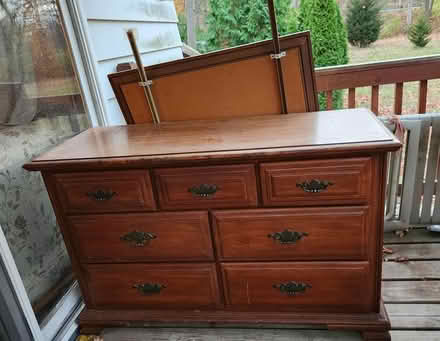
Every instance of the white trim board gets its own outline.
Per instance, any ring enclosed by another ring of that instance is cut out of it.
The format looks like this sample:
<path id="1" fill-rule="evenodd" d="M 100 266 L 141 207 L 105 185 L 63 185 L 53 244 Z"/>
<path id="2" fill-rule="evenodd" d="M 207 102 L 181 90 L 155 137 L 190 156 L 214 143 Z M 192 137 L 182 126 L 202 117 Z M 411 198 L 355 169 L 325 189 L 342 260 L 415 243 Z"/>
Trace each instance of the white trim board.
<path id="1" fill-rule="evenodd" d="M 17 299 L 18 307 L 23 313 L 26 319 L 31 336 L 31 339 L 38 341 L 48 341 L 43 338 L 40 327 L 36 318 L 19 272 L 3 231 L 0 225 L 0 257 L 5 267 L 6 273 L 11 283 Z"/>
<path id="2" fill-rule="evenodd" d="M 105 111 L 94 74 L 93 69 L 93 62 L 87 50 L 86 36 L 84 35 L 82 27 L 84 23 L 81 19 L 80 11 L 77 7 L 75 0 L 57 0 L 58 5 L 60 10 L 67 39 L 71 50 L 73 62 L 83 98 L 84 103 L 90 119 L 92 126 L 103 126 L 107 125 Z"/>
<path id="3" fill-rule="evenodd" d="M 75 320 L 84 307 L 82 300 L 81 294 L 77 281 L 73 284 L 63 298 L 61 298 L 40 326 L 37 320 L 13 257 L 2 229 L 0 228 L 0 261 L 4 265 L 7 278 L 10 282 L 16 298 L 17 306 L 8 308 L 20 311 L 24 317 L 27 325 L 24 325 L 20 328 L 22 332 L 28 331 L 29 335 L 28 339 L 36 341 L 62 341 L 69 340 L 77 328 Z"/>

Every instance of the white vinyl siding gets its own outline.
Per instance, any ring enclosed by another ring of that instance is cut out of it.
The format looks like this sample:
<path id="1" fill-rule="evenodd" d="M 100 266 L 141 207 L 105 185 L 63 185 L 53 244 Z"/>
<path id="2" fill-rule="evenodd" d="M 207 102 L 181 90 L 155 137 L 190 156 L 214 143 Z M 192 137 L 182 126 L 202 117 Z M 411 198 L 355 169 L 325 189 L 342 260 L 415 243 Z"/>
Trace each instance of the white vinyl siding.
<path id="1" fill-rule="evenodd" d="M 151 0 L 77 0 L 78 9 L 81 13 L 85 40 L 87 44 L 88 58 L 92 63 L 91 70 L 95 73 L 94 77 L 100 102 L 105 115 L 104 122 L 108 125 L 114 125 L 125 124 L 125 120 L 115 99 L 113 91 L 107 77 L 109 73 L 116 72 L 117 64 L 134 60 L 130 46 L 125 33 L 129 29 L 135 29 L 138 45 L 144 65 L 146 66 L 182 58 L 181 41 L 177 25 L 178 21 L 173 1 Z"/>

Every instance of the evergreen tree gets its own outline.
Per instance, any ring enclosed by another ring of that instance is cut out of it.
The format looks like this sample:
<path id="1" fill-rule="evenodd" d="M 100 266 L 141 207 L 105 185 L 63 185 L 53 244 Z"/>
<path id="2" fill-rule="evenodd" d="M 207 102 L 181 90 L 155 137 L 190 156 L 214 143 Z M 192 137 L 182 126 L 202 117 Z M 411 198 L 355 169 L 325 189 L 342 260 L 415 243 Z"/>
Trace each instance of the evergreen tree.
<path id="1" fill-rule="evenodd" d="M 301 0 L 300 11 L 298 21 L 298 30 L 302 31 L 306 30 L 310 30 L 311 34 L 312 47 L 315 66 L 319 67 L 348 64 L 348 55 L 347 32 L 338 6 L 334 0 Z M 334 91 L 333 100 L 334 107 L 338 108 L 342 107 L 342 91 Z M 326 98 L 324 94 L 320 94 L 319 99 L 321 109 L 326 109 Z"/>
<path id="2" fill-rule="evenodd" d="M 378 39 L 383 22 L 380 13 L 381 8 L 376 0 L 352 0 L 348 8 L 347 20 L 348 40 L 351 45 L 360 47 L 362 48 L 367 47 Z"/>
<path id="3" fill-rule="evenodd" d="M 271 28 L 267 5 L 267 0 L 210 0 L 210 12 L 207 18 L 207 23 L 208 27 L 207 34 L 207 51 L 240 45 L 271 38 Z M 291 0 L 275 0 L 275 7 L 279 32 L 281 34 L 285 34 L 289 32 L 289 28 L 296 27 L 292 21 L 293 11 L 291 7 Z"/>
<path id="4" fill-rule="evenodd" d="M 430 24 L 429 20 L 426 16 L 422 15 L 418 19 L 410 28 L 408 35 L 410 41 L 417 47 L 425 47 L 431 40 L 429 36 L 432 32 L 432 28 Z"/>

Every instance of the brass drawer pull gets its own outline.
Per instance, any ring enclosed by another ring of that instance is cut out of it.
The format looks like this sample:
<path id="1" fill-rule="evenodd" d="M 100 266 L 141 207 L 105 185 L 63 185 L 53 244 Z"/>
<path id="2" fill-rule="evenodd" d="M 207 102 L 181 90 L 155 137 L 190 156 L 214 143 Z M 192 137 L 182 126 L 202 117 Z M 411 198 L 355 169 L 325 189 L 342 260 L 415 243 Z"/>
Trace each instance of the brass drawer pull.
<path id="1" fill-rule="evenodd" d="M 280 290 L 280 292 L 285 293 L 289 296 L 295 296 L 299 293 L 303 293 L 309 288 L 313 288 L 310 284 L 291 281 L 290 282 L 278 284 L 273 284 L 273 288 Z"/>
<path id="2" fill-rule="evenodd" d="M 157 237 L 154 233 L 135 231 L 134 231 L 125 235 L 120 238 L 123 242 L 124 241 L 131 243 L 137 247 L 142 247 L 149 243 L 152 240 L 156 239 Z"/>
<path id="3" fill-rule="evenodd" d="M 327 190 L 328 187 L 334 185 L 332 182 L 327 181 L 323 181 L 315 179 L 311 180 L 296 184 L 296 187 L 301 188 L 306 192 L 311 193 L 318 193 Z"/>
<path id="4" fill-rule="evenodd" d="M 287 229 L 286 230 L 282 232 L 278 232 L 271 234 L 268 235 L 268 238 L 271 238 L 277 241 L 281 244 L 294 244 L 298 241 L 300 240 L 304 237 L 309 235 L 308 233 L 302 232 L 291 231 Z"/>
<path id="5" fill-rule="evenodd" d="M 188 192 L 200 197 L 208 197 L 214 195 L 219 189 L 218 185 L 212 184 L 202 184 L 198 186 L 194 186 L 188 189 Z"/>
<path id="6" fill-rule="evenodd" d="M 108 201 L 112 199 L 117 193 L 110 190 L 101 190 L 101 189 L 94 192 L 90 192 L 86 193 L 87 196 L 92 199 L 98 201 Z"/>
<path id="7" fill-rule="evenodd" d="M 164 289 L 168 287 L 165 285 L 160 284 L 156 283 L 145 283 L 143 284 L 138 284 L 133 286 L 133 288 L 137 289 L 139 293 L 140 293 L 147 296 L 158 294 Z"/>

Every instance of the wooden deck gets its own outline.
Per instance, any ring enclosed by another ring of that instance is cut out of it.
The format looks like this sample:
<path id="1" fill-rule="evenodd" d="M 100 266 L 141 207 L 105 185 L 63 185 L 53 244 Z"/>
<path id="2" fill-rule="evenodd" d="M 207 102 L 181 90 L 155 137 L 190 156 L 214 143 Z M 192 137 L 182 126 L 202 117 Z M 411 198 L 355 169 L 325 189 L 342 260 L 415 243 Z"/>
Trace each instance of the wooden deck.
<path id="1" fill-rule="evenodd" d="M 402 238 L 393 234 L 387 234 L 385 238 L 386 247 L 392 250 L 392 254 L 385 255 L 383 278 L 383 296 L 392 324 L 392 341 L 440 341 L 440 233 L 432 233 L 422 229 L 414 229 Z M 228 329 L 163 328 L 159 329 L 118 329 L 103 331 L 104 341 L 251 341 L 361 341 L 359 333 L 332 332 L 328 331 L 299 329 Z"/>

